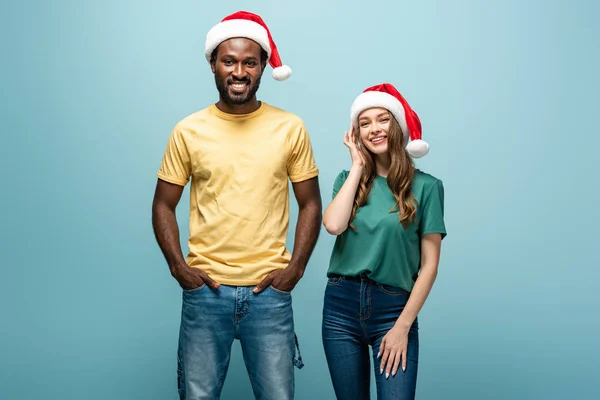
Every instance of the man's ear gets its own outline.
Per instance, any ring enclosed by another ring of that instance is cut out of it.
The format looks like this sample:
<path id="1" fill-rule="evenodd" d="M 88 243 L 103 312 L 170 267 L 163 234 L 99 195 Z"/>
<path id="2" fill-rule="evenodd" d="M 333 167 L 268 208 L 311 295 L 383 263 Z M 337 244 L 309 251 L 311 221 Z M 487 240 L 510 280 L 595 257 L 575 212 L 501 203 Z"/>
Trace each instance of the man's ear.
<path id="1" fill-rule="evenodd" d="M 211 69 L 214 75 L 216 72 L 216 63 L 218 55 L 218 50 L 219 46 L 217 46 L 217 48 L 213 50 L 213 51 L 210 58 L 210 63 Z"/>

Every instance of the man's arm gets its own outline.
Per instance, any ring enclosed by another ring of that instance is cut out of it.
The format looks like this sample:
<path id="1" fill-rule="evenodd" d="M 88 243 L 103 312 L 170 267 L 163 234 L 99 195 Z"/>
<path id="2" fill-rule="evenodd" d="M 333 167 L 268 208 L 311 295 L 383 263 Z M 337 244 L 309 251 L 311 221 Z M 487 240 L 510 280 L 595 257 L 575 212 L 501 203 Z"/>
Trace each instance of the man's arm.
<path id="1" fill-rule="evenodd" d="M 192 289 L 200 286 L 205 283 L 214 288 L 219 287 L 219 284 L 215 282 L 204 272 L 196 268 L 190 268 L 186 263 L 183 256 L 180 244 L 179 230 L 176 218 L 176 207 L 180 200 L 184 187 L 158 179 L 155 192 L 152 208 L 152 222 L 155 236 L 159 246 L 167 262 L 172 275 L 179 283 L 183 289 Z"/>
<path id="2" fill-rule="evenodd" d="M 308 180 L 292 184 L 295 196 L 297 200 L 299 208 L 299 212 L 295 234 L 295 241 L 289 268 L 293 269 L 298 271 L 301 278 L 316 244 L 320 231 L 322 216 L 322 202 L 318 180 L 318 176 Z"/>
<path id="3" fill-rule="evenodd" d="M 291 259 L 287 268 L 273 272 L 257 285 L 253 292 L 258 293 L 270 285 L 282 291 L 291 291 L 303 275 L 306 267 L 319 236 L 322 217 L 322 204 L 318 180 L 318 176 L 301 182 L 292 183 L 293 189 L 299 208 L 299 213 L 296 228 L 294 246 Z"/>

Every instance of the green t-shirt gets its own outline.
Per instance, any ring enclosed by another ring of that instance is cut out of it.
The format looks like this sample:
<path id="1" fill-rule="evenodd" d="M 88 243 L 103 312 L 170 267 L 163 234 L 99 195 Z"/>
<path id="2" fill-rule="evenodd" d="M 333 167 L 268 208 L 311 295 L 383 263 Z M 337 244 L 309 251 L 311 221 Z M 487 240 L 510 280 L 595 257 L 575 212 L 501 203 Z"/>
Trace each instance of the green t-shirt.
<path id="1" fill-rule="evenodd" d="M 417 169 L 413 177 L 412 191 L 417 201 L 416 220 L 405 229 L 399 221 L 398 211 L 391 211 L 396 204 L 396 200 L 384 177 L 376 176 L 366 204 L 359 208 L 353 221 L 356 231 L 349 227 L 336 240 L 330 260 L 330 264 L 327 275 L 337 274 L 347 276 L 355 276 L 364 272 L 371 279 L 379 283 L 402 288 L 411 292 L 419 272 L 421 255 L 421 238 L 424 234 L 439 233 L 445 238 L 446 232 L 443 216 L 444 210 L 444 193 L 442 181 Z M 333 199 L 337 194 L 348 177 L 349 171 L 342 171 L 335 180 L 333 190 Z"/>

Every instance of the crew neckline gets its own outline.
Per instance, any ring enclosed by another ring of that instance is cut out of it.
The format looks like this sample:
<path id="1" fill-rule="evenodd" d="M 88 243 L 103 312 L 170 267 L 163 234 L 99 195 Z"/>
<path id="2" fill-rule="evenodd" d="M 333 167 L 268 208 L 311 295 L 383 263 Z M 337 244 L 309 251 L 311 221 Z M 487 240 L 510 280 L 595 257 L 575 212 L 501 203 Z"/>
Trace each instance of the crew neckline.
<path id="1" fill-rule="evenodd" d="M 217 117 L 225 120 L 234 121 L 239 121 L 253 118 L 262 114 L 267 110 L 268 104 L 262 101 L 261 101 L 258 109 L 250 113 L 242 114 L 232 114 L 224 112 L 218 109 L 216 105 L 212 104 L 209 108 L 210 112 Z"/>

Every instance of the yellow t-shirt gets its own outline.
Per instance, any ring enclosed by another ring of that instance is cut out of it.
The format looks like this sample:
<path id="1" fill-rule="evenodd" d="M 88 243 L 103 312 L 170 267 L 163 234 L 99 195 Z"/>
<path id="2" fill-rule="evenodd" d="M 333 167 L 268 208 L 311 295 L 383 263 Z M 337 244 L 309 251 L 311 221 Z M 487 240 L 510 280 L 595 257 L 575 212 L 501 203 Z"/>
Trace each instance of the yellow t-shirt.
<path id="1" fill-rule="evenodd" d="M 189 253 L 186 260 L 189 266 L 203 269 L 215 280 L 223 284 L 241 286 L 258 284 L 270 271 L 287 267 L 291 256 L 286 247 L 286 239 L 289 222 L 289 198 L 288 181 L 299 182 L 315 177 L 318 173 L 309 137 L 303 122 L 299 117 L 262 102 L 258 110 L 250 114 L 238 115 L 221 112 L 213 105 L 189 116 L 177 124 L 171 134 L 158 174 L 161 180 L 183 186 L 191 179 L 190 196 L 190 222 Z"/>

